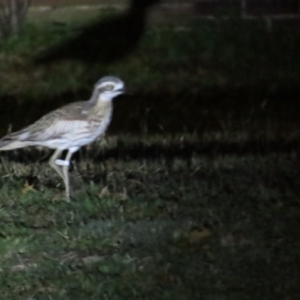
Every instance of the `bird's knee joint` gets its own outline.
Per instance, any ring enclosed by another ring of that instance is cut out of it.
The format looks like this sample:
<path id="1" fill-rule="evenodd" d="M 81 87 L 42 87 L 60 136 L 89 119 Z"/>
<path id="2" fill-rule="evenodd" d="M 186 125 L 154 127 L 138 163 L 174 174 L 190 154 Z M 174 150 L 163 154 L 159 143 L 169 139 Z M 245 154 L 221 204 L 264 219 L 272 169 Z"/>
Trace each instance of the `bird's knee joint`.
<path id="1" fill-rule="evenodd" d="M 69 166 L 70 165 L 70 161 L 58 159 L 56 159 L 55 162 L 57 165 L 64 166 Z"/>

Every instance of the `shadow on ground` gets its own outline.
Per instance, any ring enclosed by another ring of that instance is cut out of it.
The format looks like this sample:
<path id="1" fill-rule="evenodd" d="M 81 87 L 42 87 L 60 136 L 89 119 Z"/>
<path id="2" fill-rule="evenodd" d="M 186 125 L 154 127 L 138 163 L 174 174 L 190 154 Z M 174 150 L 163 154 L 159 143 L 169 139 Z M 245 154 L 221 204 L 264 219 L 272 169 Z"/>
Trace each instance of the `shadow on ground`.
<path id="1" fill-rule="evenodd" d="M 148 8 L 160 2 L 159 0 L 131 0 L 130 8 L 127 12 L 119 16 L 105 20 L 100 20 L 89 25 L 83 28 L 80 33 L 41 54 L 34 60 L 36 64 L 47 64 L 61 60 L 77 60 L 95 64 L 95 62 L 101 62 L 105 64 L 109 64 L 113 62 L 121 59 L 132 52 L 136 47 L 145 30 L 146 23 L 146 19 Z"/>

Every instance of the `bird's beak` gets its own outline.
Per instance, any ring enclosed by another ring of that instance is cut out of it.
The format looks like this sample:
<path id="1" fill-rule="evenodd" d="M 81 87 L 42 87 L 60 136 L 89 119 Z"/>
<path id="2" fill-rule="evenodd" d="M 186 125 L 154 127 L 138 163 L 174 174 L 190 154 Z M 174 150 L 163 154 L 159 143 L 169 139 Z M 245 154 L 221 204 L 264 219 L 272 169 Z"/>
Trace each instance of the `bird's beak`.
<path id="1" fill-rule="evenodd" d="M 127 93 L 127 92 L 125 88 L 120 88 L 122 89 L 118 89 L 117 92 L 119 92 L 121 94 Z"/>
<path id="2" fill-rule="evenodd" d="M 135 94 L 134 91 L 134 89 L 128 88 L 125 88 L 121 89 L 123 94 L 124 93 L 127 95 L 131 96 Z"/>

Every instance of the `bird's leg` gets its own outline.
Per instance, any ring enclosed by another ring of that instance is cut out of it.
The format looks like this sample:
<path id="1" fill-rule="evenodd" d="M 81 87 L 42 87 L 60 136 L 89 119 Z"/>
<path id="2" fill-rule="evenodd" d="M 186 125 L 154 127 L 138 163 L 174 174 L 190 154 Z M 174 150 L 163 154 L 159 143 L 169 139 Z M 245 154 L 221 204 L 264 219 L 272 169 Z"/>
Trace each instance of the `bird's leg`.
<path id="1" fill-rule="evenodd" d="M 67 200 L 69 203 L 70 193 L 69 181 L 68 170 L 69 166 L 71 157 L 73 153 L 74 152 L 69 149 L 65 159 L 64 162 L 65 162 L 62 167 L 62 168 L 64 179 L 65 184 L 66 188 L 66 194 Z"/>
<path id="2" fill-rule="evenodd" d="M 57 165 L 55 161 L 56 161 L 57 157 L 59 157 L 59 156 L 62 152 L 62 150 L 60 149 L 56 149 L 56 150 L 51 157 L 49 161 L 49 165 L 57 172 L 62 179 L 63 179 L 63 174 L 61 170 Z"/>
<path id="3" fill-rule="evenodd" d="M 64 166 L 61 170 L 61 167 L 59 167 L 61 161 L 62 162 L 64 161 L 56 159 L 59 157 L 62 152 L 62 150 L 61 149 L 57 149 L 51 157 L 49 161 L 49 165 L 56 171 L 63 180 L 65 185 L 66 191 L 66 199 L 69 203 L 69 196 L 70 198 L 69 189 L 69 182 L 67 174 L 68 166 Z M 70 150 L 67 155 L 67 158 L 69 155 Z M 65 172 L 64 167 L 66 167 L 66 171 Z M 66 160 L 68 160 L 71 158 L 69 157 L 70 158 Z M 60 163 L 57 163 L 58 162 Z"/>

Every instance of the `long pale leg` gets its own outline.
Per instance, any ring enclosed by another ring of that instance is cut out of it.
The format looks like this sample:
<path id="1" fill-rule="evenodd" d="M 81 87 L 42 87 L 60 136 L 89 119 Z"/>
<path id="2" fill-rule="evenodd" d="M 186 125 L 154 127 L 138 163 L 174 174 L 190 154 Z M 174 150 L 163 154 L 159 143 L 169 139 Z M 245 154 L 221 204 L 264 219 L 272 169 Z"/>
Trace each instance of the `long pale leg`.
<path id="1" fill-rule="evenodd" d="M 69 201 L 70 194 L 69 181 L 68 170 L 70 162 L 71 157 L 73 153 L 74 152 L 69 149 L 65 159 L 65 164 L 63 164 L 62 169 L 63 175 L 65 179 L 64 180 L 66 188 L 66 191 L 67 201 Z"/>
<path id="2" fill-rule="evenodd" d="M 70 194 L 69 189 L 69 184 L 68 175 L 67 170 L 68 172 L 68 166 L 65 166 L 62 169 L 57 163 L 57 158 L 59 157 L 63 150 L 59 149 L 57 149 L 51 157 L 49 161 L 49 165 L 56 171 L 63 180 L 65 185 L 66 193 L 66 199 L 69 203 Z M 68 158 L 70 152 L 70 150 L 67 155 Z M 66 171 L 63 169 L 66 167 Z M 69 156 L 69 158 L 68 161 L 70 158 Z"/>
<path id="3" fill-rule="evenodd" d="M 50 159 L 49 161 L 49 165 L 58 173 L 60 177 L 64 180 L 63 174 L 61 170 L 58 166 L 55 161 L 59 157 L 62 152 L 62 150 L 61 149 L 57 149 L 53 154 Z"/>

